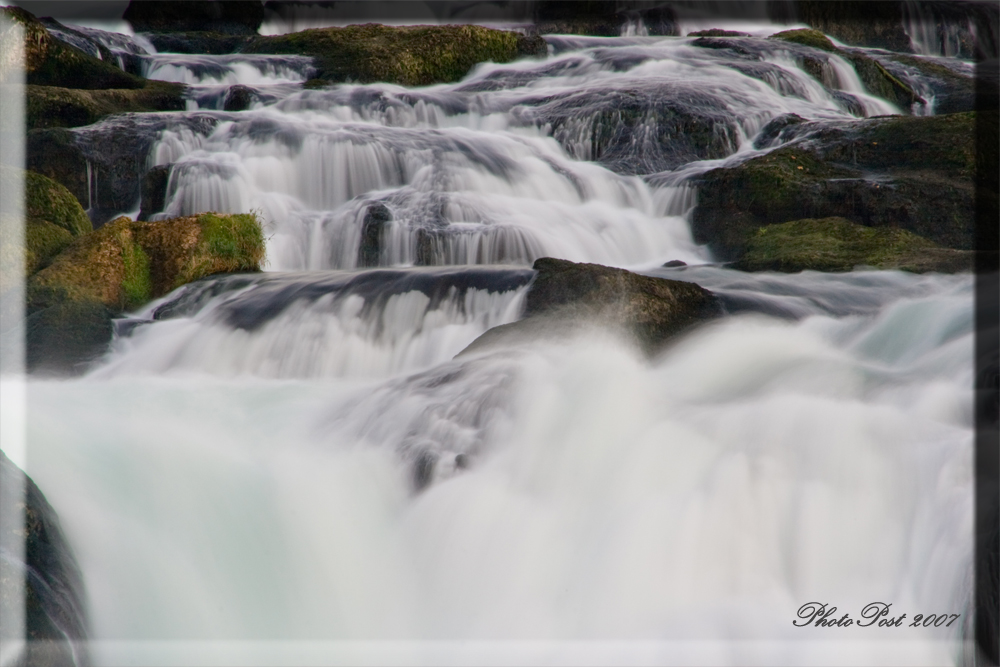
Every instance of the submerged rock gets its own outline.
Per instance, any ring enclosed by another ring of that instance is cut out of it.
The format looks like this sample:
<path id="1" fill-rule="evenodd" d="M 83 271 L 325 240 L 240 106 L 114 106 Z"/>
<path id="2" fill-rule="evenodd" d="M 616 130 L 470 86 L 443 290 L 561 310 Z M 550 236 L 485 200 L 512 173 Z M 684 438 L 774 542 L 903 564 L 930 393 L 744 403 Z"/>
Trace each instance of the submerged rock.
<path id="1" fill-rule="evenodd" d="M 258 37 L 244 48 L 247 53 L 299 54 L 313 57 L 318 69 L 315 77 L 332 82 L 354 81 L 364 83 L 383 82 L 414 86 L 457 81 L 464 77 L 475 64 L 488 61 L 502 63 L 525 57 L 546 55 L 546 45 L 540 37 L 529 37 L 513 32 L 492 29 L 474 25 L 390 27 L 378 24 L 367 24 L 335 28 L 323 28 L 282 35 Z"/>
<path id="2" fill-rule="evenodd" d="M 2 497 L 0 523 L 0 612 L 4 642 L 16 639 L 8 634 L 14 619 L 23 618 L 25 646 L 15 665 L 36 666 L 89 664 L 86 648 L 88 625 L 84 584 L 81 572 L 63 532 L 57 515 L 35 483 L 0 451 L 0 493 Z"/>
<path id="3" fill-rule="evenodd" d="M 819 122 L 798 123 L 788 128 L 799 137 L 787 145 L 735 166 L 711 170 L 697 179 L 700 200 L 692 215 L 692 229 L 696 242 L 709 244 L 722 260 L 733 260 L 742 254 L 750 235 L 762 226 L 809 218 L 841 217 L 862 225 L 877 227 L 900 227 L 948 248 L 971 249 L 973 241 L 974 201 L 974 113 L 927 117 L 889 117 L 830 124 Z"/>
<path id="4" fill-rule="evenodd" d="M 144 87 L 143 80 L 53 37 L 42 23 L 29 12 L 19 7 L 6 7 L 0 9 L 8 18 L 20 24 L 24 30 L 24 64 L 27 84 L 80 89 L 131 89 Z"/>
<path id="5" fill-rule="evenodd" d="M 205 214 L 153 222 L 137 222 L 123 217 L 77 239 L 48 266 L 33 276 L 27 286 L 27 358 L 29 371 L 73 372 L 105 350 L 112 337 L 111 317 L 123 311 L 133 309 L 182 285 L 215 273 L 259 271 L 264 258 L 264 239 L 260 223 L 253 214 Z"/>
<path id="6" fill-rule="evenodd" d="M 745 251 L 733 268 L 746 271 L 764 271 L 797 272 L 808 270 L 832 272 L 849 271 L 858 265 L 882 269 L 900 269 L 915 272 L 945 272 L 972 271 L 973 255 L 971 251 L 943 248 L 903 229 L 884 227 L 867 227 L 853 223 L 843 218 L 805 219 L 760 228 L 750 236 Z"/>
<path id="7" fill-rule="evenodd" d="M 77 127 L 91 124 L 108 115 L 129 112 L 176 111 L 186 109 L 185 91 L 187 86 L 170 82 L 146 80 L 142 88 L 126 89 L 91 90 L 29 85 L 26 91 L 26 117 L 28 129 L 63 127 Z"/>
<path id="8" fill-rule="evenodd" d="M 494 345 L 525 341 L 537 338 L 560 338 L 590 327 L 608 330 L 632 340 L 647 353 L 655 353 L 670 339 L 697 324 L 721 314 L 719 302 L 712 293 L 693 283 L 656 278 L 633 273 L 622 269 L 550 258 L 540 258 L 533 264 L 537 274 L 527 293 L 524 320 L 490 329 L 468 346 L 461 354 L 485 349 Z"/>

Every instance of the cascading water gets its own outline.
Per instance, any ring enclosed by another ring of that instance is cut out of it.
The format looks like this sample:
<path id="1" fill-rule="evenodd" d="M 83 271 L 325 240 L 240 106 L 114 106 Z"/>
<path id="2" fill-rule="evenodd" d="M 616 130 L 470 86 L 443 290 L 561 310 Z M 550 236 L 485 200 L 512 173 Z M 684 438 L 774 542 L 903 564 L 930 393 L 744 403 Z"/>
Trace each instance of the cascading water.
<path id="1" fill-rule="evenodd" d="M 832 121 L 901 111 L 866 92 L 833 56 L 827 87 L 802 70 L 800 47 L 747 38 L 748 55 L 690 38 L 557 38 L 547 59 L 478 67 L 459 83 L 411 89 L 382 83 L 301 90 L 309 64 L 286 56 L 148 56 L 148 75 L 229 85 L 285 77 L 274 101 L 240 112 L 205 110 L 149 116 L 149 165 L 171 166 L 163 218 L 206 211 L 259 211 L 267 224 L 269 273 L 200 280 L 120 322 L 113 350 L 81 380 L 29 382 L 27 469 L 57 510 L 84 572 L 93 618 L 92 655 L 98 664 L 562 663 L 723 664 L 949 664 L 956 659 L 964 628 L 796 628 L 792 623 L 801 604 L 826 601 L 856 618 L 870 602 L 892 603 L 892 614 L 967 614 L 971 570 L 972 278 L 858 270 L 848 274 L 746 274 L 712 265 L 709 251 L 693 243 L 686 217 L 697 197 L 686 176 L 761 152 L 753 141 L 767 122 L 784 113 Z M 620 266 L 702 285 L 718 294 L 730 316 L 683 336 L 654 360 L 600 332 L 458 354 L 484 330 L 519 318 L 532 260 L 544 256 Z M 676 258 L 691 265 L 681 269 L 654 268 Z"/>

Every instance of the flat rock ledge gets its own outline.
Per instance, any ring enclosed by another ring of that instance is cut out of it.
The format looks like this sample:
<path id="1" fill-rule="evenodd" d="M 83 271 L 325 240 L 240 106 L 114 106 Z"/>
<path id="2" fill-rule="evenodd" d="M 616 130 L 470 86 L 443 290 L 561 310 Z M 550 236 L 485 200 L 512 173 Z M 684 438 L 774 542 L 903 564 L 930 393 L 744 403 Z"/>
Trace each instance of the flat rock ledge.
<path id="1" fill-rule="evenodd" d="M 698 324 L 721 315 L 722 309 L 716 295 L 693 283 L 645 276 L 622 269 L 550 258 L 540 258 L 532 265 L 537 274 L 526 296 L 525 316 L 522 320 L 490 329 L 470 344 L 458 356 L 537 339 L 563 339 L 589 329 L 605 330 L 632 342 L 649 355 L 655 354 L 673 337 Z"/>

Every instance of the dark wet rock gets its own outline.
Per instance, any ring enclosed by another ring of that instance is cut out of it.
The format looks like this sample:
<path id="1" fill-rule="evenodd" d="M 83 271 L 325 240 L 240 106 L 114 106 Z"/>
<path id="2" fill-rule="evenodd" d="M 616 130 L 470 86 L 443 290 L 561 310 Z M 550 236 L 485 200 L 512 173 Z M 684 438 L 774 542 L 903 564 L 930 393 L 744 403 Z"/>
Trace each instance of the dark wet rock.
<path id="1" fill-rule="evenodd" d="M 152 215 L 164 210 L 171 165 L 159 165 L 149 169 L 143 177 L 140 212 L 137 219 L 145 222 Z"/>
<path id="2" fill-rule="evenodd" d="M 748 33 L 721 29 L 708 29 L 698 31 L 690 32 L 686 35 L 689 37 L 747 37 L 752 36 Z"/>
<path id="3" fill-rule="evenodd" d="M 906 81 L 925 98 L 934 98 L 934 112 L 938 115 L 971 111 L 975 109 L 975 79 L 971 72 L 963 71 L 953 64 L 946 61 L 901 54 L 874 54 L 882 65 L 898 79 Z"/>
<path id="4" fill-rule="evenodd" d="M 233 112 L 243 111 L 249 109 L 253 103 L 259 100 L 259 96 L 255 90 L 247 86 L 238 84 L 230 87 L 226 94 L 223 106 L 223 110 Z"/>
<path id="5" fill-rule="evenodd" d="M 654 353 L 673 337 L 698 324 L 721 314 L 719 302 L 712 293 L 693 283 L 650 277 L 615 268 L 592 264 L 580 264 L 553 258 L 541 258 L 533 264 L 537 274 L 527 294 L 524 317 L 521 321 L 493 328 L 482 335 L 460 354 L 479 351 L 495 345 L 526 341 L 539 337 L 564 337 L 582 329 L 594 327 L 612 331 L 633 341 L 647 353 Z"/>
<path id="6" fill-rule="evenodd" d="M 947 248 L 972 249 L 973 233 L 974 113 L 927 117 L 883 117 L 844 123 L 806 122 L 793 126 L 800 138 L 769 153 L 731 167 L 712 170 L 698 177 L 699 202 L 692 215 L 692 229 L 696 242 L 709 244 L 722 260 L 733 260 L 743 252 L 749 237 L 758 227 L 808 218 L 842 217 L 865 226 L 903 228 Z"/>
<path id="7" fill-rule="evenodd" d="M 671 260 L 663 264 L 663 267 L 668 268 L 683 267 L 688 266 L 686 262 L 679 260 Z"/>
<path id="8" fill-rule="evenodd" d="M 97 300 L 86 298 L 77 298 L 62 289 L 42 289 L 29 286 L 26 319 L 26 368 L 31 373 L 66 375 L 75 375 L 85 371 L 88 364 L 106 352 L 113 336 L 112 318 L 117 313 Z"/>
<path id="9" fill-rule="evenodd" d="M 166 52 L 190 54 L 222 55 L 235 53 L 241 50 L 254 39 L 256 35 L 238 35 L 209 31 L 199 28 L 195 28 L 187 32 L 144 33 L 143 36 L 147 38 L 159 52 Z"/>
<path id="10" fill-rule="evenodd" d="M 73 196 L 86 208 L 88 200 L 87 161 L 76 142 L 76 137 L 70 130 L 59 128 L 33 130 L 27 133 L 26 147 L 26 165 L 29 170 L 47 177 L 66 187 Z"/>
<path id="11" fill-rule="evenodd" d="M 800 220 L 762 227 L 750 235 L 746 249 L 733 268 L 746 271 L 764 271 L 797 272 L 808 270 L 831 272 L 848 271 L 857 266 L 924 272 L 932 271 L 949 273 L 972 270 L 973 251 L 943 248 L 908 231 L 890 227 L 866 227 L 841 218 Z"/>
<path id="12" fill-rule="evenodd" d="M 93 124 L 105 116 L 128 112 L 176 111 L 185 109 L 185 85 L 175 83 L 147 80 L 143 88 L 133 89 L 86 90 L 46 86 L 27 85 L 26 105 L 27 129 L 59 127 L 75 127 Z"/>
<path id="13" fill-rule="evenodd" d="M 845 44 L 859 46 L 883 48 L 893 51 L 909 53 L 913 51 L 910 40 L 903 28 L 902 2 L 863 2 L 855 0 L 797 0 L 795 6 L 799 19 L 819 32 L 829 34 Z"/>
<path id="14" fill-rule="evenodd" d="M 41 22 L 30 13 L 19 7 L 0 8 L 8 18 L 23 26 L 25 39 L 24 62 L 26 83 L 33 85 L 83 89 L 131 89 L 144 87 L 143 80 L 53 37 Z"/>
<path id="15" fill-rule="evenodd" d="M 381 201 L 369 205 L 362 224 L 361 239 L 359 247 L 358 262 L 358 267 L 374 267 L 379 265 L 381 254 L 384 244 L 386 226 L 392 221 L 392 213 Z"/>
<path id="16" fill-rule="evenodd" d="M 62 530 L 58 516 L 36 484 L 0 451 L 0 492 L 2 496 L 0 520 L 0 613 L 6 621 L 23 616 L 25 624 L 23 637 L 9 636 L 7 623 L 3 623 L 5 642 L 15 639 L 28 640 L 17 662 L 11 664 L 33 667 L 90 664 L 86 648 L 88 625 L 85 590 L 81 572 Z"/>
<path id="17" fill-rule="evenodd" d="M 798 115 L 793 113 L 789 113 L 776 117 L 766 124 L 760 131 L 754 141 L 754 148 L 759 149 L 771 147 L 785 143 L 794 137 L 793 131 L 795 127 L 805 122 L 805 119 Z"/>
<path id="18" fill-rule="evenodd" d="M 554 96 L 521 110 L 523 121 L 550 126 L 554 138 L 577 159 L 598 161 L 614 171 L 629 174 L 647 174 L 671 169 L 695 160 L 723 158 L 736 151 L 737 143 L 737 121 L 726 109 L 725 94 L 675 82 L 659 86 L 651 84 L 635 89 L 617 88 L 593 89 Z"/>
<path id="19" fill-rule="evenodd" d="M 737 55 L 750 59 L 757 60 L 761 59 L 761 52 L 759 48 L 754 48 L 747 41 L 740 39 L 733 39 L 721 37 L 710 37 L 706 36 L 693 40 L 692 45 L 702 48 L 717 49 L 726 49 Z"/>
<path id="20" fill-rule="evenodd" d="M 546 55 L 546 47 L 543 39 L 474 25 L 393 27 L 376 24 L 367 24 L 310 30 L 283 35 L 258 37 L 244 48 L 247 53 L 299 54 L 313 57 L 318 70 L 315 76 L 332 82 L 353 81 L 367 83 L 379 81 L 411 86 L 458 81 L 476 64 L 487 61 L 502 63 L 525 57 Z"/>
<path id="21" fill-rule="evenodd" d="M 862 51 L 838 49 L 820 30 L 797 29 L 777 33 L 767 38 L 796 44 L 842 56 L 851 63 L 862 82 L 871 94 L 881 97 L 899 106 L 904 113 L 908 112 L 913 104 L 926 102 L 905 82 L 900 80 L 885 68 L 881 63 Z M 825 65 L 825 58 L 803 54 L 799 56 L 804 70 L 826 86 L 832 88 L 836 87 L 831 79 L 833 75 Z"/>
<path id="22" fill-rule="evenodd" d="M 255 35 L 264 19 L 264 5 L 257 0 L 174 0 L 167 2 L 148 0 L 131 0 L 123 15 L 136 32 L 179 32 L 204 30 L 235 35 Z"/>

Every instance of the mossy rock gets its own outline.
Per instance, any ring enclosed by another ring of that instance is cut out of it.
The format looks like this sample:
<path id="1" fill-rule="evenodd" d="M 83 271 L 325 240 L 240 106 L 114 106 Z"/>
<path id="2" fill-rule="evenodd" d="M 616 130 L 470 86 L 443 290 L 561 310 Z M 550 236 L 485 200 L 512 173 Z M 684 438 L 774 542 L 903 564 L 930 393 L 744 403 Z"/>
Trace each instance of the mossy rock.
<path id="1" fill-rule="evenodd" d="M 896 228 L 876 228 L 861 226 L 843 218 L 833 217 L 821 219 L 804 219 L 759 228 L 751 235 L 745 252 L 733 267 L 745 271 L 764 271 L 797 272 L 808 270 L 831 272 L 849 271 L 858 266 L 886 269 L 902 269 L 916 272 L 937 271 L 946 272 L 967 271 L 972 269 L 972 252 L 943 248 L 908 231 Z"/>
<path id="2" fill-rule="evenodd" d="M 750 33 L 721 29 L 706 29 L 704 30 L 696 31 L 687 33 L 687 37 L 751 37 Z"/>
<path id="3" fill-rule="evenodd" d="M 22 25 L 24 29 L 24 63 L 27 83 L 33 85 L 86 89 L 126 89 L 141 88 L 144 83 L 143 79 L 127 73 L 115 66 L 98 59 L 51 36 L 47 29 L 30 12 L 18 7 L 0 8 L 8 18 Z"/>
<path id="4" fill-rule="evenodd" d="M 27 169 L 47 177 L 64 186 L 78 201 L 81 205 L 86 206 L 88 201 L 87 161 L 76 141 L 76 137 L 71 130 L 64 128 L 33 129 L 27 133 L 25 149 Z"/>
<path id="5" fill-rule="evenodd" d="M 36 274 L 31 281 L 32 286 L 64 289 L 69 298 L 95 300 L 116 311 L 133 309 L 186 283 L 216 273 L 243 271 L 259 271 L 264 258 L 264 239 L 260 223 L 254 214 L 224 214 L 206 213 L 200 215 L 150 222 L 139 222 L 121 217 L 78 239 L 47 268 Z"/>
<path id="6" fill-rule="evenodd" d="M 830 52 L 838 52 L 837 48 L 826 35 L 817 30 L 811 29 L 796 29 L 781 32 L 771 35 L 769 39 L 781 40 L 806 46 Z"/>
<path id="7" fill-rule="evenodd" d="M 308 30 L 284 35 L 258 37 L 243 50 L 250 53 L 299 54 L 313 57 L 318 68 L 317 77 L 334 82 L 352 81 L 365 83 L 384 82 L 413 86 L 457 81 L 464 77 L 475 64 L 488 61 L 503 63 L 522 57 L 544 55 L 547 47 L 542 39 L 473 25 L 392 27 L 376 24 L 366 24 L 343 27 Z"/>
<path id="8" fill-rule="evenodd" d="M 25 198 L 24 203 L 26 220 L 46 221 L 64 229 L 72 235 L 77 236 L 92 230 L 92 224 L 79 202 L 68 189 L 52 179 L 31 171 L 24 171 Z"/>
<path id="9" fill-rule="evenodd" d="M 29 220 L 25 224 L 25 275 L 29 276 L 50 264 L 52 260 L 72 243 L 73 235 L 63 228 L 43 220 Z"/>
<path id="10" fill-rule="evenodd" d="M 693 283 L 640 275 L 622 269 L 593 264 L 578 263 L 552 258 L 540 258 L 532 265 L 537 274 L 527 293 L 524 320 L 490 329 L 460 354 L 482 350 L 489 347 L 542 337 L 563 339 L 585 329 L 595 328 L 607 330 L 634 342 L 647 354 L 655 354 L 671 339 L 698 324 L 721 315 L 721 308 L 716 295 Z"/>
<path id="11" fill-rule="evenodd" d="M 257 35 L 236 35 L 204 30 L 194 30 L 183 32 L 146 33 L 145 36 L 159 52 L 194 54 L 223 55 L 237 52 L 255 39 Z"/>
<path id="12" fill-rule="evenodd" d="M 955 114 L 947 116 L 921 117 L 889 117 L 830 124 L 815 122 L 798 124 L 793 128 L 803 139 L 732 167 L 711 170 L 698 178 L 699 202 L 692 215 L 692 229 L 696 242 L 709 244 L 723 261 L 738 258 L 757 227 L 809 218 L 841 217 L 871 227 L 900 227 L 949 248 L 972 249 L 975 213 L 973 180 L 974 168 L 974 114 Z"/>
<path id="13" fill-rule="evenodd" d="M 903 27 L 901 2 L 861 2 L 857 0 L 796 0 L 795 7 L 799 19 L 818 31 L 832 36 L 844 43 L 856 46 L 881 48 L 893 51 L 911 53 L 913 49 L 910 40 Z"/>
<path id="14" fill-rule="evenodd" d="M 908 73 L 924 79 L 934 95 L 934 110 L 936 114 L 947 114 L 973 111 L 975 107 L 975 79 L 972 75 L 963 73 L 934 60 L 909 55 L 892 53 L 890 54 L 877 54 L 886 69 L 895 71 L 897 79 Z"/>
<path id="15" fill-rule="evenodd" d="M 186 108 L 185 85 L 168 82 L 147 80 L 142 88 L 130 89 L 86 90 L 45 86 L 27 85 L 26 106 L 27 126 L 29 130 L 40 128 L 65 127 L 77 127 L 91 124 L 108 115 L 129 112 L 178 111 Z"/>

